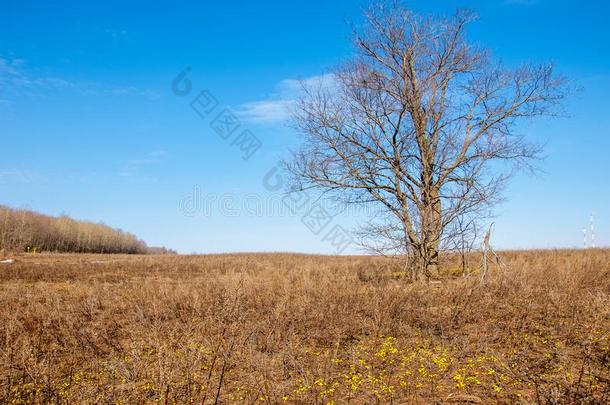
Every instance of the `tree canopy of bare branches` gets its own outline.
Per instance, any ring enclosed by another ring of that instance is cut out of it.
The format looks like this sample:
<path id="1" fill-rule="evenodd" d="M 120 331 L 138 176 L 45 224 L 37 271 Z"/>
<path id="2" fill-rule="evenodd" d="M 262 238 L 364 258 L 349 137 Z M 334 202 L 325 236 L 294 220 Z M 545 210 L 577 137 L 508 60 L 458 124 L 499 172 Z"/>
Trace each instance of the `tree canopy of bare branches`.
<path id="1" fill-rule="evenodd" d="M 287 165 L 299 189 L 312 189 L 331 194 L 345 204 L 372 204 L 378 206 L 380 214 L 363 227 L 364 241 L 368 247 L 377 251 L 408 253 L 417 259 L 415 274 L 430 276 L 437 270 L 439 251 L 472 232 L 473 226 L 490 212 L 490 208 L 499 201 L 503 187 L 515 168 L 527 166 L 538 157 L 540 150 L 517 133 L 516 126 L 522 120 L 556 113 L 556 108 L 567 94 L 565 80 L 555 75 L 550 65 L 525 65 L 513 69 L 505 68 L 491 58 L 488 52 L 470 43 L 466 36 L 466 27 L 476 19 L 471 12 L 458 11 L 451 17 L 421 16 L 395 3 L 373 7 L 367 14 L 365 27 L 355 31 L 356 56 L 333 73 L 333 84 L 307 85 L 294 114 L 294 125 L 303 137 L 303 144 Z"/>

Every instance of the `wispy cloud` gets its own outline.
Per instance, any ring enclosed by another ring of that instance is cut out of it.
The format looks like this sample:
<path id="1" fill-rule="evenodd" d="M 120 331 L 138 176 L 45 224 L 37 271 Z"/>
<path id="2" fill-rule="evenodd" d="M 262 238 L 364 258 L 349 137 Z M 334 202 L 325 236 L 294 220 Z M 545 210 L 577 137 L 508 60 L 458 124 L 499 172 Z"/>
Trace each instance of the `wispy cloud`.
<path id="1" fill-rule="evenodd" d="M 278 87 L 282 93 L 295 94 L 300 94 L 304 88 L 310 88 L 319 86 L 328 88 L 332 87 L 336 85 L 336 79 L 335 75 L 331 73 L 326 74 L 318 75 L 302 79 L 290 79 L 282 80 L 278 85 Z"/>
<path id="2" fill-rule="evenodd" d="M 151 100 L 155 100 L 160 98 L 160 94 L 154 91 L 148 90 L 141 90 L 136 87 L 132 86 L 110 86 L 105 89 L 105 93 L 118 96 L 141 96 Z"/>
<path id="3" fill-rule="evenodd" d="M 118 174 L 122 177 L 132 181 L 145 182 L 156 182 L 157 179 L 144 174 L 144 173 L 148 167 L 163 163 L 169 156 L 168 152 L 163 150 L 158 150 L 149 153 L 142 157 L 128 160 L 124 163 L 122 168 Z"/>
<path id="4" fill-rule="evenodd" d="M 163 150 L 159 150 L 148 153 L 145 157 L 137 159 L 132 159 L 127 161 L 127 165 L 134 167 L 159 163 L 164 162 L 168 155 L 168 152 Z"/>
<path id="5" fill-rule="evenodd" d="M 124 39 L 128 37 L 130 33 L 126 30 L 113 27 L 107 27 L 103 30 L 104 34 L 105 34 L 113 38 L 120 39 Z"/>
<path id="6" fill-rule="evenodd" d="M 539 0 L 504 0 L 504 4 L 524 5 L 533 5 L 539 2 L 537 1 Z"/>
<path id="7" fill-rule="evenodd" d="M 38 173 L 28 170 L 12 168 L 13 169 L 0 169 L 0 183 L 5 185 L 10 184 L 29 184 L 34 182 L 39 179 L 40 179 L 40 175 Z"/>
<path id="8" fill-rule="evenodd" d="M 0 84 L 5 91 L 11 90 L 12 91 L 19 90 L 24 93 L 29 94 L 36 91 L 75 88 L 77 84 L 64 79 L 56 77 L 36 77 L 26 71 L 23 59 L 9 59 L 0 57 Z"/>
<path id="9" fill-rule="evenodd" d="M 239 107 L 237 112 L 244 120 L 257 123 L 273 123 L 285 121 L 289 118 L 292 108 L 294 104 L 294 100 L 285 100 L 280 99 L 276 100 L 266 100 L 246 103 Z"/>
<path id="10" fill-rule="evenodd" d="M 325 74 L 302 79 L 288 79 L 280 81 L 275 87 L 274 91 L 270 97 L 266 99 L 245 103 L 236 108 L 237 114 L 244 120 L 256 123 L 280 123 L 284 122 L 289 118 L 297 100 L 302 93 L 304 88 L 309 88 L 318 86 L 327 87 L 331 87 L 335 85 L 335 76 L 332 74 Z"/>
<path id="11" fill-rule="evenodd" d="M 153 100 L 158 99 L 160 94 L 150 90 L 143 90 L 133 86 L 124 86 L 92 82 L 74 81 L 59 77 L 37 75 L 26 68 L 25 63 L 22 59 L 11 59 L 0 56 L 0 88 L 2 88 L 5 99 L 7 94 L 18 95 L 23 95 L 31 97 L 41 96 L 45 96 L 55 91 L 73 91 L 84 95 L 101 96 L 99 95 L 116 96 L 138 96 Z M 11 100 L 2 99 L 6 102 Z"/>

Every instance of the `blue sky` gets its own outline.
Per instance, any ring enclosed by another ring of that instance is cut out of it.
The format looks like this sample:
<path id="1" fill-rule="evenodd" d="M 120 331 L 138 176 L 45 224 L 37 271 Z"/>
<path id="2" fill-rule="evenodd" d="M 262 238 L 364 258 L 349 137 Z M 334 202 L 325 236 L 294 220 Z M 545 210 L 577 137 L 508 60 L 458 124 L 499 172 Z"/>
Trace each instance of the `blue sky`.
<path id="1" fill-rule="evenodd" d="M 336 224 L 348 229 L 358 222 L 359 214 L 340 215 L 316 235 L 301 220 L 298 208 L 291 214 L 263 184 L 263 179 L 281 157 L 298 144 L 298 138 L 285 122 L 284 106 L 294 97 L 294 80 L 323 76 L 352 54 L 349 23 L 359 24 L 363 1 L 181 2 L 38 2 L 3 0 L 0 9 L 0 203 L 55 215 L 66 213 L 74 217 L 103 223 L 135 233 L 152 245 L 164 245 L 182 252 L 285 251 L 332 253 L 335 248 L 326 235 Z M 541 120 L 519 129 L 532 140 L 546 143 L 546 160 L 540 164 L 543 174 L 517 176 L 507 190 L 508 201 L 497 208 L 495 246 L 503 248 L 582 246 L 582 228 L 594 212 L 598 244 L 610 245 L 610 192 L 608 188 L 610 136 L 610 27 L 610 6 L 606 1 L 491 0 L 483 1 L 409 1 L 416 11 L 446 13 L 461 5 L 477 11 L 481 17 L 469 30 L 472 40 L 487 47 L 506 64 L 553 61 L 557 70 L 583 89 L 566 103 L 568 118 Z M 247 129 L 263 144 L 251 158 L 244 161 L 237 145 L 223 139 L 210 127 L 210 117 L 200 117 L 189 104 L 205 88 L 218 102 L 218 108 L 231 107 L 241 121 L 240 130 Z M 172 80 L 188 65 L 192 91 L 183 98 L 172 93 Z"/>

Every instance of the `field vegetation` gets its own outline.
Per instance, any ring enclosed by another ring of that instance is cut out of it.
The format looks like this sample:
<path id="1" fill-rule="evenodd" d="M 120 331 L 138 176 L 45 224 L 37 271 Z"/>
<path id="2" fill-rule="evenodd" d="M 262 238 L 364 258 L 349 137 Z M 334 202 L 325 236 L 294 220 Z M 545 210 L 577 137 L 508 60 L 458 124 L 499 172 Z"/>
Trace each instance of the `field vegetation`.
<path id="1" fill-rule="evenodd" d="M 476 271 L 480 258 L 471 255 L 465 277 L 457 257 L 442 257 L 442 280 L 409 282 L 401 262 L 379 257 L 329 257 L 282 254 L 183 256 L 74 255 L 21 255 L 10 265 L 0 265 L 0 403 L 285 403 L 322 404 L 401 403 L 602 404 L 610 402 L 610 250 L 503 252 L 506 269 L 492 267 L 483 285 Z"/>

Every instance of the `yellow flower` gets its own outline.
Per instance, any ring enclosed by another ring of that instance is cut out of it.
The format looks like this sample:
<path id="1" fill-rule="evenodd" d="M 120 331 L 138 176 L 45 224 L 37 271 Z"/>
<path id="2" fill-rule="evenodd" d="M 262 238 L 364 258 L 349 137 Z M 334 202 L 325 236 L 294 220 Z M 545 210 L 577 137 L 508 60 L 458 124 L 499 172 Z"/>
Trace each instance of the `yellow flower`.
<path id="1" fill-rule="evenodd" d="M 461 389 L 466 387 L 464 386 L 466 386 L 464 377 L 461 374 L 457 373 L 453 376 L 453 379 L 456 383 L 456 387 Z"/>

